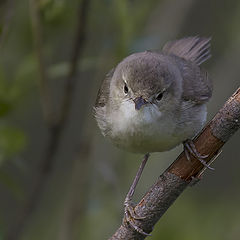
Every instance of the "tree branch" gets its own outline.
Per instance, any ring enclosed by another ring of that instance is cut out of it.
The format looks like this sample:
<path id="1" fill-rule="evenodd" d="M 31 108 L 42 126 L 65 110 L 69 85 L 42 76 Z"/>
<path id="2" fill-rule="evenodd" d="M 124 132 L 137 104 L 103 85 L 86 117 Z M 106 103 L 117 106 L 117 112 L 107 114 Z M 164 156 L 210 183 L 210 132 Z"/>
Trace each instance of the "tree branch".
<path id="1" fill-rule="evenodd" d="M 135 209 L 136 214 L 145 218 L 140 220 L 135 220 L 135 224 L 146 232 L 148 233 L 152 232 L 154 226 L 161 217 L 172 204 L 185 189 L 188 186 L 192 184 L 193 179 L 199 179 L 205 169 L 199 161 L 193 157 L 191 157 L 191 162 L 188 161 L 183 151 L 179 156 L 163 174 L 162 174 L 154 185 L 150 189 L 136 206 Z M 201 155 L 208 155 L 206 162 L 214 161 L 222 147 L 229 139 L 240 127 L 240 88 L 238 88 L 236 92 L 232 95 L 216 115 L 193 141 L 198 151 Z M 145 239 L 146 237 L 137 232 L 127 224 L 124 218 L 122 224 L 112 237 L 108 240 L 118 240 L 122 239 L 127 240 L 140 239 Z"/>
<path id="2" fill-rule="evenodd" d="M 73 45 L 70 62 L 68 75 L 64 90 L 61 108 L 60 111 L 59 121 L 58 121 L 57 125 L 61 126 L 64 125 L 67 118 L 69 114 L 72 98 L 73 92 L 75 88 L 76 82 L 76 76 L 79 57 L 82 55 L 84 45 L 86 36 L 87 18 L 90 2 L 90 0 L 82 0 L 79 6 L 78 13 L 78 22 L 76 34 Z"/>
<path id="3" fill-rule="evenodd" d="M 5 2 L 0 2 L 0 8 L 4 9 L 4 16 L 1 24 L 2 30 L 0 34 L 0 51 L 2 50 L 3 46 L 6 41 L 7 36 L 9 32 L 9 29 L 15 9 L 15 2 L 14 0 L 10 0 Z M 3 5 L 4 5 L 6 6 L 2 6 Z M 3 8 L 5 7 L 5 9 Z"/>
<path id="4" fill-rule="evenodd" d="M 47 68 L 45 62 L 43 50 L 43 42 L 41 18 L 40 16 L 39 3 L 37 0 L 30 0 L 29 3 L 29 8 L 31 19 L 34 42 L 37 56 L 37 60 L 39 72 L 39 81 L 40 97 L 43 113 L 44 119 L 47 124 L 47 125 L 51 125 L 53 121 L 53 109 L 52 102 L 49 85 L 49 80 L 47 72 Z"/>

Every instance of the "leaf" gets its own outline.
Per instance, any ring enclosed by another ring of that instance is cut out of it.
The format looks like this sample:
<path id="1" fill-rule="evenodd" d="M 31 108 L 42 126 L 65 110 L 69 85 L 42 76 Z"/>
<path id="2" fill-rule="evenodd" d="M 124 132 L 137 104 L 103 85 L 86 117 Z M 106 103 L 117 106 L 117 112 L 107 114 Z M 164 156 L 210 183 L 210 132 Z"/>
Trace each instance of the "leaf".
<path id="1" fill-rule="evenodd" d="M 13 106 L 11 102 L 9 100 L 9 84 L 6 80 L 6 78 L 4 72 L 4 71 L 1 65 L 0 66 L 0 117 L 2 117 L 8 114 L 11 109 L 12 111 Z"/>
<path id="2" fill-rule="evenodd" d="M 48 68 L 48 72 L 50 79 L 55 79 L 65 77 L 69 74 L 69 63 L 67 62 L 61 62 L 51 66 Z M 81 62 L 79 62 L 77 67 L 79 71 L 90 71 L 94 69 L 96 62 L 96 57 L 87 57 L 89 58 L 85 58 L 81 59 Z"/>
<path id="3" fill-rule="evenodd" d="M 0 117 L 6 116 L 9 112 L 9 111 L 13 109 L 13 108 L 12 104 L 2 99 L 0 99 Z"/>
<path id="4" fill-rule="evenodd" d="M 1 184 L 6 186 L 6 187 L 14 196 L 18 200 L 22 201 L 24 198 L 24 192 L 21 185 L 14 175 L 10 174 L 11 173 L 6 172 L 3 170 L 1 170 L 0 173 L 0 180 Z M 1 240 L 1 237 L 0 239 Z"/>
<path id="5" fill-rule="evenodd" d="M 56 20 L 60 17 L 61 18 L 66 8 L 65 1 L 61 0 L 41 0 L 40 2 L 40 6 L 39 6 L 41 11 L 43 15 L 44 20 L 47 22 L 55 21 Z"/>
<path id="6" fill-rule="evenodd" d="M 19 101 L 19 99 L 28 95 L 27 92 L 31 90 L 34 85 L 36 85 L 36 81 L 34 81 L 36 78 L 37 68 L 37 64 L 34 56 L 31 53 L 31 55 L 24 57 L 18 68 L 16 72 L 15 78 L 10 87 L 9 88 L 8 94 L 9 96 L 9 100 L 14 101 Z"/>
<path id="7" fill-rule="evenodd" d="M 4 126 L 0 126 L 0 164 L 7 158 L 12 157 L 12 156 L 17 154 L 24 149 L 25 146 L 27 141 L 25 133 L 20 129 L 9 125 L 2 125 Z"/>

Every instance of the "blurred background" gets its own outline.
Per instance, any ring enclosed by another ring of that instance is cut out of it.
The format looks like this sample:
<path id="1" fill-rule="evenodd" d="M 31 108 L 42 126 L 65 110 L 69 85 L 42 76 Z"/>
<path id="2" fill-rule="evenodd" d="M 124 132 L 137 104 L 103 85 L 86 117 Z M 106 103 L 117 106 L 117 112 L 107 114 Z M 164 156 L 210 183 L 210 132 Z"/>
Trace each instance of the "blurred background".
<path id="1" fill-rule="evenodd" d="M 98 89 L 107 72 L 123 58 L 131 53 L 148 49 L 160 49 L 166 41 L 187 36 L 201 36 L 212 37 L 212 57 L 204 66 L 208 71 L 214 82 L 214 94 L 208 106 L 208 119 L 211 119 L 232 93 L 239 87 L 240 79 L 239 57 L 240 53 L 240 1 L 236 0 L 194 0 L 74 0 L 0 0 L 0 239 L 13 240 L 69 240 L 86 239 L 93 240 L 106 239 L 112 235 L 120 224 L 123 214 L 123 201 L 143 156 L 129 153 L 117 149 L 101 135 L 93 116 L 93 107 Z M 239 147 L 240 135 L 238 131 L 225 146 L 222 153 L 214 164 L 215 171 L 206 171 L 203 180 L 193 188 L 187 189 L 167 212 L 155 227 L 151 239 L 173 239 L 196 240 L 200 239 L 237 240 L 240 235 L 239 187 L 240 181 L 240 156 Z M 169 152 L 152 154 L 138 186 L 134 199 L 136 203 L 168 165 L 174 160 L 181 150 L 181 146 Z"/>

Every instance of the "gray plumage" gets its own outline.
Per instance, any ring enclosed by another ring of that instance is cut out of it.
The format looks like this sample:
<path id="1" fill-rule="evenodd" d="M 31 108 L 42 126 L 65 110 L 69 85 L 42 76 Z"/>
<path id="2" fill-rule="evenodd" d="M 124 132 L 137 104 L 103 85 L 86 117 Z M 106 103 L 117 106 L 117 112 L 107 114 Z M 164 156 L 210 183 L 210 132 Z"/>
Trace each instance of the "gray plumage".
<path id="1" fill-rule="evenodd" d="M 202 70 L 199 66 L 210 57 L 210 38 L 189 37 L 166 43 L 161 52 L 148 51 L 139 53 L 132 54 L 119 63 L 115 68 L 111 70 L 103 82 L 97 96 L 95 107 L 95 115 L 99 126 L 103 134 L 108 137 L 118 146 L 134 152 L 140 152 L 163 151 L 170 149 L 186 139 L 193 136 L 201 129 L 206 117 L 206 109 L 205 104 L 210 98 L 212 94 L 212 84 L 206 71 Z M 141 107 L 136 108 L 137 100 Z"/>
<path id="2" fill-rule="evenodd" d="M 189 38 L 184 38 L 179 40 L 171 41 L 165 44 L 162 50 L 164 53 L 168 54 L 172 54 L 182 58 L 188 61 L 195 63 L 199 65 L 211 57 L 210 50 L 210 38 L 194 37 L 187 37 Z"/>
<path id="3" fill-rule="evenodd" d="M 97 98 L 95 104 L 95 108 L 102 107 L 104 107 L 106 104 L 109 96 L 110 86 L 110 82 L 115 69 L 112 69 L 106 76 L 104 80 L 101 85 L 101 86 L 98 92 Z"/>

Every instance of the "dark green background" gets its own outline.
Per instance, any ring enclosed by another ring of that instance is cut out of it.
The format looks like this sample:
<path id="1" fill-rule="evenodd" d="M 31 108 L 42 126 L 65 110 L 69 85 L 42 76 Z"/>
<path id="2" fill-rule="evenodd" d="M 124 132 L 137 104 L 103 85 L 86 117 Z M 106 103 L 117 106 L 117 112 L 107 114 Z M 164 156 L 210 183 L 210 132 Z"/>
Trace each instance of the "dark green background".
<path id="1" fill-rule="evenodd" d="M 92 109 L 99 86 L 106 73 L 124 57 L 134 52 L 149 49 L 159 49 L 168 40 L 195 35 L 212 37 L 212 57 L 204 66 L 208 71 L 214 82 L 214 94 L 208 106 L 208 118 L 210 120 L 231 94 L 240 86 L 240 65 L 239 61 L 240 49 L 240 1 L 236 0 L 225 1 L 221 0 L 147 0 L 89 0 L 89 7 L 86 13 L 85 41 L 82 45 L 82 53 L 78 60 L 74 89 L 71 108 L 61 135 L 55 139 L 57 147 L 51 158 L 52 168 L 40 178 L 43 185 L 35 194 L 36 203 L 31 214 L 22 220 L 26 206 L 39 178 L 40 167 L 45 158 L 51 136 L 48 123 L 44 120 L 41 102 L 43 95 L 40 90 L 41 80 L 38 51 L 42 52 L 45 75 L 54 117 L 59 111 L 69 72 L 70 61 L 76 39 L 76 30 L 79 20 L 81 1 L 73 0 L 36 0 L 39 24 L 34 24 L 34 9 L 30 6 L 35 0 L 8 0 L 0 1 L 0 191 L 0 239 L 8 239 L 9 234 L 13 233 L 20 222 L 24 223 L 24 228 L 15 239 L 28 240 L 65 240 L 86 239 L 93 240 L 106 239 L 114 232 L 121 222 L 124 199 L 142 156 L 123 152 L 117 149 L 101 135 L 93 117 Z M 239 188 L 240 184 L 240 151 L 239 146 L 240 136 L 238 132 L 224 147 L 223 152 L 214 164 L 215 171 L 206 171 L 203 180 L 193 188 L 189 188 L 174 204 L 155 227 L 151 239 L 206 240 L 237 240 L 240 236 Z M 139 199 L 160 174 L 175 158 L 181 150 L 181 146 L 169 152 L 152 154 L 137 188 L 135 202 Z M 41 32 L 42 43 L 36 48 L 39 32 Z"/>

